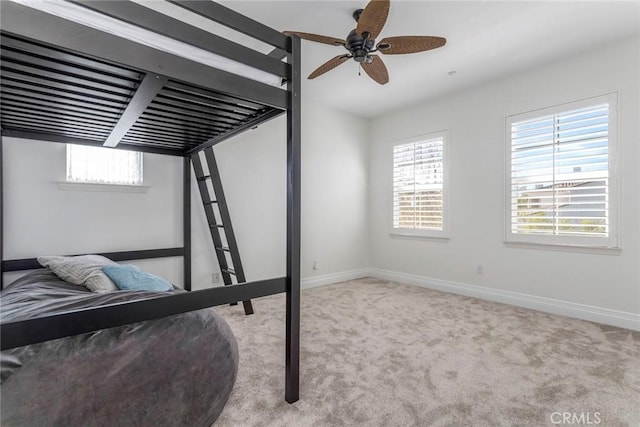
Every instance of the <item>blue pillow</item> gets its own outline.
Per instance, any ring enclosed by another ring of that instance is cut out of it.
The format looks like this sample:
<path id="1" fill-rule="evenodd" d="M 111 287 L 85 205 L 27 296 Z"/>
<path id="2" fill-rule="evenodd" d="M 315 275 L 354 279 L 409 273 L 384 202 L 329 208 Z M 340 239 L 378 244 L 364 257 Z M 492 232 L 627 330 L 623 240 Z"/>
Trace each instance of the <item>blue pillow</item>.
<path id="1" fill-rule="evenodd" d="M 120 290 L 126 290 L 137 291 L 141 290 L 152 291 L 169 291 L 173 290 L 173 286 L 169 282 L 162 278 L 143 271 L 137 267 L 132 265 L 125 264 L 123 265 L 107 265 L 102 267 L 102 271 L 111 279 Z"/>

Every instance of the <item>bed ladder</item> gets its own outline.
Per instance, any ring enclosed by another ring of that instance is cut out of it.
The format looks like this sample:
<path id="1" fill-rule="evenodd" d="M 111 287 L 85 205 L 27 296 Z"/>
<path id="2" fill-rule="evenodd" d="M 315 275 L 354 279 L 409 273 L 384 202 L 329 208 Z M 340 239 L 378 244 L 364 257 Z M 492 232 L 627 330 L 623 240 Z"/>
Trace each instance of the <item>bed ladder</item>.
<path id="1" fill-rule="evenodd" d="M 225 286 L 233 284 L 232 276 L 236 277 L 237 284 L 246 282 L 238 248 L 233 229 L 214 153 L 212 146 L 203 150 L 208 169 L 208 175 L 204 170 L 199 152 L 193 154 L 191 158 L 197 182 L 214 247 Z M 244 310 L 247 315 L 254 313 L 251 300 L 243 301 Z M 237 302 L 230 304 L 237 306 Z"/>

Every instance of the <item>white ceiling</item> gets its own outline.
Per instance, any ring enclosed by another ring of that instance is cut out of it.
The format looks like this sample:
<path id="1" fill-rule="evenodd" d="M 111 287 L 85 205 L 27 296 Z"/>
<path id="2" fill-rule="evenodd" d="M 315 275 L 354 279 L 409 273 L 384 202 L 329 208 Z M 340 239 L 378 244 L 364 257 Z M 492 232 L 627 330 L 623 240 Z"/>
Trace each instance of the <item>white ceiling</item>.
<path id="1" fill-rule="evenodd" d="M 379 38 L 400 35 L 433 35 L 447 38 L 446 46 L 429 52 L 407 55 L 389 55 L 384 57 L 390 76 L 390 82 L 382 87 L 363 74 L 359 76 L 357 63 L 350 61 L 314 80 L 304 80 L 303 97 L 364 117 L 372 118 L 408 105 L 497 78 L 619 39 L 640 34 L 640 1 L 434 1 L 392 0 L 389 18 Z M 226 6 L 278 30 L 302 31 L 343 38 L 356 26 L 351 12 L 366 5 L 366 1 L 235 1 L 222 1 Z M 302 71 L 305 77 L 330 58 L 346 52 L 344 48 L 303 41 Z M 269 51 L 268 47 L 253 40 L 235 36 L 231 38 L 262 51 Z M 447 75 L 455 69 L 455 76 Z"/>

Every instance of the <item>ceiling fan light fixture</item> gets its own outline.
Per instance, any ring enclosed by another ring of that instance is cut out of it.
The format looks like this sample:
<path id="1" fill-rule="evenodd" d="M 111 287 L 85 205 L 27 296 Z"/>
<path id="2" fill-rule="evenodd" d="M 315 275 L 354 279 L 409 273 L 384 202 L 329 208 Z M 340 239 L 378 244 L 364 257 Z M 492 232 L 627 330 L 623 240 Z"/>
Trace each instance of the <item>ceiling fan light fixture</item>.
<path id="1" fill-rule="evenodd" d="M 367 51 L 363 49 L 361 49 L 353 52 L 353 56 L 355 61 L 358 62 L 366 62 L 367 58 L 369 55 Z"/>

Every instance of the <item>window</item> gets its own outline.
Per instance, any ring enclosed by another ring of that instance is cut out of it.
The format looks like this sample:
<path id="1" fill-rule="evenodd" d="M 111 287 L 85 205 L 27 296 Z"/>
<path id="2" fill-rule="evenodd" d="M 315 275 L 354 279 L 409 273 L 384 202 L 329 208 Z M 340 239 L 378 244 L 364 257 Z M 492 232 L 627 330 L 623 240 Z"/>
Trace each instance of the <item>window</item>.
<path id="1" fill-rule="evenodd" d="M 399 234 L 419 235 L 437 237 L 446 237 L 446 225 L 445 162 L 445 131 L 414 138 L 411 142 L 404 142 L 393 147 L 393 232 Z"/>
<path id="2" fill-rule="evenodd" d="M 67 182 L 130 185 L 143 185 L 143 166 L 142 153 L 137 152 L 98 147 L 68 144 L 67 149 Z"/>
<path id="3" fill-rule="evenodd" d="M 506 124 L 508 148 L 509 178 L 507 185 L 507 241 L 532 243 L 610 247 L 617 247 L 616 228 L 616 192 L 614 163 L 617 98 L 616 94 L 599 97 L 534 112 L 507 117 Z"/>

